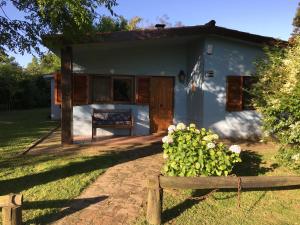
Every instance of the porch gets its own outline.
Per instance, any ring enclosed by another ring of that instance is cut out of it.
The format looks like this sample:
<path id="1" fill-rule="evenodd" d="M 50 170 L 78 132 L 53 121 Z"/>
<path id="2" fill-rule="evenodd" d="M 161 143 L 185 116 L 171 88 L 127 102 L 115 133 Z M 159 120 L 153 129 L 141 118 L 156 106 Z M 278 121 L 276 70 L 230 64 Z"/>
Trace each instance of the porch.
<path id="1" fill-rule="evenodd" d="M 189 116 L 187 111 L 188 105 L 188 94 L 190 87 L 190 75 L 196 80 L 200 78 L 199 48 L 201 37 L 182 37 L 180 38 L 136 41 L 138 42 L 127 41 L 120 43 L 90 43 L 58 46 L 53 51 L 60 55 L 62 60 L 61 81 L 57 82 L 60 87 L 61 95 L 56 98 L 61 100 L 62 138 L 62 144 L 71 144 L 76 136 L 92 136 L 92 126 L 91 115 L 93 109 L 106 110 L 132 110 L 134 117 L 133 136 L 147 135 L 167 129 L 168 125 L 180 122 L 188 122 L 189 117 L 197 123 L 196 119 Z M 98 136 L 113 135 L 129 135 L 130 131 L 115 129 L 97 129 Z M 199 117 L 200 113 L 200 103 L 193 107 L 193 113 Z M 193 87 L 194 96 L 199 96 L 200 87 Z M 180 74 L 185 76 L 180 80 Z M 57 95 L 60 90 L 56 90 Z"/>

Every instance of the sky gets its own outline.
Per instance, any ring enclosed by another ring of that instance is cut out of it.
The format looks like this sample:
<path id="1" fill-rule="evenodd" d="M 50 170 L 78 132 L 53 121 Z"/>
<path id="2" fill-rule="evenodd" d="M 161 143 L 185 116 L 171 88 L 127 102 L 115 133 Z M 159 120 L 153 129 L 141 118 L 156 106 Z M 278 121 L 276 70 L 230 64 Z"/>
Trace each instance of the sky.
<path id="1" fill-rule="evenodd" d="M 292 21 L 295 14 L 299 0 L 223 0 L 117 0 L 118 4 L 114 9 L 117 14 L 129 19 L 135 16 L 138 16 L 144 19 L 143 25 L 158 23 L 158 18 L 165 16 L 169 17 L 169 22 L 173 24 L 180 22 L 187 26 L 192 25 L 199 25 L 204 24 L 213 19 L 216 20 L 216 25 L 228 28 L 256 34 L 278 38 L 285 40 L 288 39 L 293 29 L 292 25 Z M 11 53 L 20 65 L 25 66 L 31 61 L 32 55 L 27 54 L 23 55 Z M 22 13 L 9 6 L 7 12 L 8 16 L 12 18 L 18 18 L 22 17 Z M 103 9 L 99 9 L 100 13 L 108 14 L 107 10 Z"/>

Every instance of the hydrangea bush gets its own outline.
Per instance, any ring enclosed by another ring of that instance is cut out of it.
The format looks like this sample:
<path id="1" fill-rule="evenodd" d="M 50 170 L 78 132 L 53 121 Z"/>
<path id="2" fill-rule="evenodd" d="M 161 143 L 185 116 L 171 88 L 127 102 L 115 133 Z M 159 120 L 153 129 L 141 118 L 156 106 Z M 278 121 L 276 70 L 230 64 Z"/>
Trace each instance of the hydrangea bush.
<path id="1" fill-rule="evenodd" d="M 173 125 L 169 126 L 167 136 L 163 137 L 163 156 L 165 160 L 162 173 L 168 176 L 184 176 L 188 177 L 195 176 L 227 176 L 232 171 L 233 167 L 236 163 L 241 162 L 240 154 L 241 150 L 238 145 L 234 145 L 229 148 L 222 143 L 218 143 L 219 136 L 203 128 L 199 130 L 193 123 L 188 126 L 180 122 L 177 126 Z"/>

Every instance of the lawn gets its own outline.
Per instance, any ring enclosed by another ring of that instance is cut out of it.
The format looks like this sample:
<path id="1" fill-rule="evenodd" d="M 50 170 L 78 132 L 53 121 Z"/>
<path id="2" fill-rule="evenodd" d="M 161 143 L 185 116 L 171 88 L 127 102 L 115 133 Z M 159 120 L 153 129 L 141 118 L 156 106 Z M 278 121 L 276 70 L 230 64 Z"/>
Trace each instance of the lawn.
<path id="1" fill-rule="evenodd" d="M 277 190 L 273 191 L 267 190 L 242 192 L 241 197 L 241 208 L 237 208 L 237 193 L 235 190 L 231 191 L 218 191 L 208 198 L 202 201 L 196 200 L 189 200 L 188 197 L 193 196 L 199 196 L 204 195 L 208 191 L 200 191 L 186 190 L 188 191 L 168 190 L 164 191 L 163 209 L 162 218 L 163 224 L 194 225 L 203 224 L 216 225 L 220 224 L 233 225 L 268 225 L 272 224 L 281 225 L 292 225 L 300 224 L 300 190 Z M 296 175 L 295 173 L 279 166 L 274 158 L 278 147 L 274 144 L 267 144 L 262 147 L 257 148 L 255 143 L 254 145 L 244 145 L 242 149 L 247 150 L 242 153 L 243 163 L 235 169 L 235 173 L 239 175 L 266 175 L 270 176 L 285 175 Z M 146 224 L 145 215 L 137 220 L 138 225 Z"/>
<path id="2" fill-rule="evenodd" d="M 10 193 L 22 193 L 25 198 L 23 216 L 23 221 L 27 224 L 45 224 L 57 219 L 57 213 L 63 208 L 69 205 L 75 197 L 79 195 L 85 187 L 93 181 L 110 166 L 115 162 L 115 155 L 107 155 L 87 156 L 79 154 L 59 155 L 52 154 L 30 155 L 25 155 L 21 156 L 17 153 L 21 152 L 35 140 L 57 125 L 57 122 L 53 122 L 48 119 L 48 109 L 35 109 L 33 110 L 28 110 L 0 113 L 0 195 L 4 195 Z"/>

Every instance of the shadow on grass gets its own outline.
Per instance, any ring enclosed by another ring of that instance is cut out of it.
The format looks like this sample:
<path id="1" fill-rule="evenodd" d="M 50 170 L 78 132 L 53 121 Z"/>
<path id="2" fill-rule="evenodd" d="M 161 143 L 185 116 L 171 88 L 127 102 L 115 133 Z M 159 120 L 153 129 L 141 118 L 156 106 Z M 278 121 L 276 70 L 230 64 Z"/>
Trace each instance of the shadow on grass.
<path id="1" fill-rule="evenodd" d="M 55 211 L 51 213 L 37 217 L 31 220 L 26 221 L 25 225 L 26 224 L 48 224 L 58 220 L 64 217 L 72 214 L 78 211 L 88 207 L 91 205 L 98 203 L 108 198 L 108 196 L 102 196 L 98 197 L 81 199 L 74 199 L 70 200 L 68 199 L 54 200 L 40 201 L 24 202 L 24 204 L 23 209 L 27 210 L 28 209 L 38 209 L 55 208 L 59 210 L 59 209 L 67 207 L 67 208 L 61 211 L 57 212 Z"/>
<path id="2" fill-rule="evenodd" d="M 249 150 L 244 150 L 246 151 L 242 151 L 240 156 L 242 160 L 242 162 L 236 165 L 234 168 L 232 173 L 237 175 L 238 176 L 256 176 L 265 174 L 265 173 L 273 171 L 279 165 L 274 164 L 270 167 L 265 167 L 260 165 L 264 162 L 262 162 L 262 155 L 261 155 L 256 152 Z"/>
<path id="3" fill-rule="evenodd" d="M 238 176 L 254 176 L 261 175 L 274 170 L 278 166 L 274 164 L 270 167 L 261 167 L 262 161 L 262 155 L 250 150 L 244 150 L 241 154 L 242 163 L 236 165 L 232 173 Z M 164 223 L 174 219 L 180 215 L 180 214 L 194 206 L 194 205 L 199 203 L 204 200 L 197 200 L 187 199 L 172 208 L 165 210 L 162 214 L 162 219 Z M 212 190 L 195 190 L 192 195 L 192 197 L 198 196 L 197 197 L 205 195 Z M 223 200 L 235 197 L 238 195 L 235 193 L 231 195 L 224 198 L 213 198 L 216 200 Z M 227 189 L 221 191 L 228 192 L 237 191 L 237 189 Z M 262 200 L 265 195 L 263 195 L 255 204 Z"/>
<path id="4" fill-rule="evenodd" d="M 160 144 L 155 143 L 149 146 L 137 148 L 133 150 L 129 150 L 117 152 L 109 153 L 97 156 L 88 157 L 84 160 L 80 162 L 72 162 L 64 166 L 47 171 L 6 180 L 0 180 L 0 194 L 5 195 L 13 192 L 18 193 L 25 190 L 37 185 L 40 185 L 69 177 L 76 175 L 90 172 L 101 169 L 105 169 L 109 167 L 113 166 L 117 164 L 126 162 L 151 155 L 156 154 L 162 151 Z"/>

